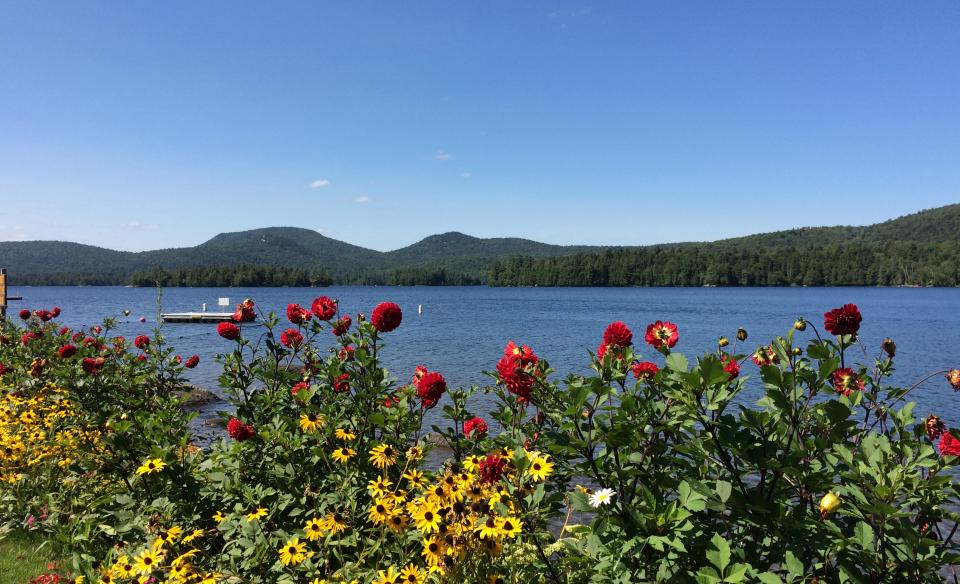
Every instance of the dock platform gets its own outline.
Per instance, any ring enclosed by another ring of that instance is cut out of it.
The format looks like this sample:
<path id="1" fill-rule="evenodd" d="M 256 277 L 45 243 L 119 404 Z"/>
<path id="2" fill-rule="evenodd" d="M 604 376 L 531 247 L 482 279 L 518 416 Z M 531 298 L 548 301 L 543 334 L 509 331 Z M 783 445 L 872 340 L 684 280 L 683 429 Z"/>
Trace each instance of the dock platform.
<path id="1" fill-rule="evenodd" d="M 214 323 L 218 322 L 233 321 L 233 312 L 185 312 L 183 313 L 166 313 L 160 315 L 162 321 L 169 323 Z"/>

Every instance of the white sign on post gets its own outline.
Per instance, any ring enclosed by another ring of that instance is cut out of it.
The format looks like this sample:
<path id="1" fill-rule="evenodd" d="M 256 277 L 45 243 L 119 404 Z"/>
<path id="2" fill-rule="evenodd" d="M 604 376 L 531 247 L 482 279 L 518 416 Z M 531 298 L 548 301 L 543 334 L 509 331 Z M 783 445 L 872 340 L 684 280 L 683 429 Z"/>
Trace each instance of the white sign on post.
<path id="1" fill-rule="evenodd" d="M 229 298 L 228 298 L 220 297 L 222 298 L 218 298 L 218 306 L 223 307 L 228 307 L 230 304 Z"/>

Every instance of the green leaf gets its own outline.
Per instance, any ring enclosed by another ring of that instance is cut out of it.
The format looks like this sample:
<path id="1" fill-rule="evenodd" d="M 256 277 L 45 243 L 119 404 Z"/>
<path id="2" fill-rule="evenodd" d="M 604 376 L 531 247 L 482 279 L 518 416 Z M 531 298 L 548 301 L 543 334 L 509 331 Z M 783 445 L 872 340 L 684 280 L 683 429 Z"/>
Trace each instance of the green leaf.
<path id="1" fill-rule="evenodd" d="M 689 364 L 688 360 L 682 353 L 672 353 L 665 359 L 665 363 L 668 368 L 675 371 L 684 372 L 688 371 Z"/>
<path id="2" fill-rule="evenodd" d="M 785 556 L 784 563 L 790 576 L 802 576 L 804 573 L 804 566 L 791 551 L 787 550 Z"/>
<path id="3" fill-rule="evenodd" d="M 716 491 L 721 501 L 725 503 L 729 498 L 731 494 L 732 490 L 732 484 L 726 481 L 718 480 L 716 482 Z"/>
<path id="4" fill-rule="evenodd" d="M 731 554 L 728 542 L 719 534 L 715 534 L 711 540 L 716 550 L 707 550 L 706 555 L 709 562 L 717 568 L 721 575 L 729 564 Z"/>

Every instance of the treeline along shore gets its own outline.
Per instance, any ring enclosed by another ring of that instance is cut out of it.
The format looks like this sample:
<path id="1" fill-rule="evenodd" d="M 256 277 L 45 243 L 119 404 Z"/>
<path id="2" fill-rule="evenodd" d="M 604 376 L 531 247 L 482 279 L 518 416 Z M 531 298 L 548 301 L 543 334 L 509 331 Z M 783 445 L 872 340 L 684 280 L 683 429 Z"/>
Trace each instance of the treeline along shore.
<path id="1" fill-rule="evenodd" d="M 123 252 L 66 242 L 0 242 L 0 264 L 8 268 L 13 285 L 113 285 L 191 287 L 321 286 L 333 284 L 462 286 L 467 285 L 512 286 L 721 286 L 960 286 L 960 204 L 920 212 L 870 226 L 802 228 L 711 242 L 625 247 L 560 246 L 513 238 L 481 239 L 458 233 L 437 234 L 400 250 L 381 252 L 347 244 L 304 229 L 281 227 L 222 234 L 196 247 L 141 252 Z"/>

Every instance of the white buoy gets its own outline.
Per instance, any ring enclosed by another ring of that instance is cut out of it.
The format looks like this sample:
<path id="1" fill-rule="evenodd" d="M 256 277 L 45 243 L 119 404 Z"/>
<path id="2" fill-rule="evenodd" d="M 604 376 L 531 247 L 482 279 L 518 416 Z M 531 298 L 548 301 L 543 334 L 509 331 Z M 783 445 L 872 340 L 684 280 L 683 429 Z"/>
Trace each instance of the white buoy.
<path id="1" fill-rule="evenodd" d="M 207 304 L 205 303 L 203 303 L 202 308 L 202 312 L 207 312 Z"/>
<path id="2" fill-rule="evenodd" d="M 418 315 L 422 315 L 423 309 L 422 304 L 419 304 L 418 307 Z"/>

